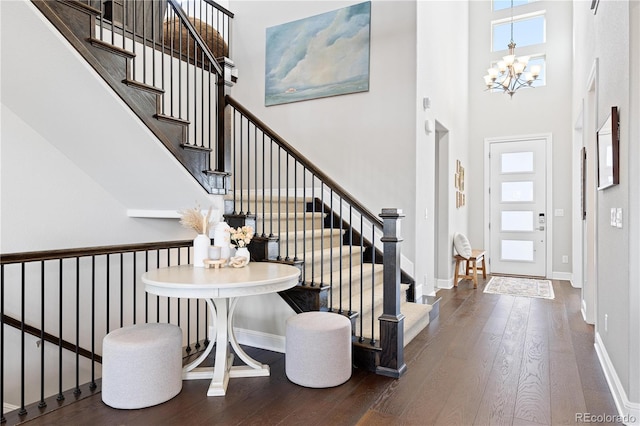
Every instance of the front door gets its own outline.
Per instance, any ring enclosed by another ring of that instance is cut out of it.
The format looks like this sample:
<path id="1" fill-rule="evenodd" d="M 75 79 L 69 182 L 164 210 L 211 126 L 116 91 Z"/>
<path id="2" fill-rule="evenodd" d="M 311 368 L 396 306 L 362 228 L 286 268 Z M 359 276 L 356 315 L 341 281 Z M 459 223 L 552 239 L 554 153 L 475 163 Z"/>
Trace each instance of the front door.
<path id="1" fill-rule="evenodd" d="M 541 139 L 494 142 L 490 144 L 490 250 L 491 272 L 497 274 L 536 276 L 546 276 L 546 239 L 548 218 L 546 208 L 546 139 Z"/>

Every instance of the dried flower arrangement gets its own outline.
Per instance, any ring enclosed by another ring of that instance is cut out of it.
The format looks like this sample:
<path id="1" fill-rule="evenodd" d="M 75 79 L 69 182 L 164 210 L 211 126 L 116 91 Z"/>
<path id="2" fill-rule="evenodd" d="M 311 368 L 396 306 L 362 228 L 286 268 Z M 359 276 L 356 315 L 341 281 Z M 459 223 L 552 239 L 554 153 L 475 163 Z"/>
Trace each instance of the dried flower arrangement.
<path id="1" fill-rule="evenodd" d="M 211 228 L 215 223 L 211 219 L 212 209 L 210 206 L 206 215 L 202 213 L 199 205 L 193 208 L 177 212 L 181 215 L 180 223 L 184 226 L 192 229 L 198 233 L 208 235 Z"/>
<path id="2" fill-rule="evenodd" d="M 244 226 L 236 228 L 229 228 L 230 238 L 231 242 L 235 246 L 239 248 L 244 247 L 249 244 L 254 235 L 254 231 L 253 227 L 249 226 Z"/>

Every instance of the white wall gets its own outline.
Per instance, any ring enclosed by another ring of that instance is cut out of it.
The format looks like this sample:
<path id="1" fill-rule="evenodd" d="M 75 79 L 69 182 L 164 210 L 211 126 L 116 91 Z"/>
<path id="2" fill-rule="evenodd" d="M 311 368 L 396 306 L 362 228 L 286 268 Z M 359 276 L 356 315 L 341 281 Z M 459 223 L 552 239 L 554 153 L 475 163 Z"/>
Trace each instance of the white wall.
<path id="1" fill-rule="evenodd" d="M 464 167 L 471 166 L 467 155 L 468 143 L 468 68 L 469 23 L 467 2 L 425 1 L 417 3 L 417 41 L 416 140 L 415 154 L 416 160 L 416 213 L 416 230 L 419 242 L 416 247 L 415 276 L 417 283 L 423 285 L 422 294 L 432 295 L 437 287 L 448 287 L 452 285 L 453 269 L 451 264 L 453 234 L 457 232 L 468 233 L 468 214 L 472 206 L 456 209 L 455 204 L 453 178 L 456 160 L 460 160 Z M 440 175 L 447 181 L 441 185 L 447 199 L 447 206 L 435 201 L 435 160 L 436 129 L 448 131 L 443 149 L 447 150 L 448 164 Z M 436 208 L 440 216 L 440 226 L 446 224 L 447 241 L 437 246 L 434 219 Z M 432 104 L 427 110 L 423 109 L 423 100 L 427 96 Z M 430 122 L 432 133 L 425 132 L 425 120 Z M 437 253 L 439 268 L 433 263 Z M 438 269 L 441 276 L 436 276 Z"/>
<path id="2" fill-rule="evenodd" d="M 472 244 L 482 243 L 485 228 L 484 201 L 486 190 L 483 183 L 484 169 L 484 139 L 489 138 L 551 133 L 553 138 L 552 159 L 553 192 L 552 205 L 547 207 L 548 220 L 553 226 L 552 234 L 548 237 L 553 255 L 551 269 L 554 275 L 565 279 L 571 272 L 572 193 L 571 186 L 571 152 L 573 128 L 571 105 L 572 81 L 570 77 L 572 60 L 572 3 L 564 1 L 538 1 L 514 8 L 514 16 L 542 8 L 546 10 L 546 44 L 515 48 L 516 55 L 546 53 L 547 69 L 547 86 L 519 91 L 510 99 L 507 95 L 485 91 L 483 77 L 492 60 L 499 59 L 505 52 L 490 53 L 491 45 L 490 21 L 495 18 L 509 18 L 511 11 L 507 9 L 493 15 L 491 9 L 491 0 L 469 2 L 470 28 L 469 122 L 470 126 L 469 142 L 468 189 L 467 200 L 473 211 L 469 217 L 469 237 Z M 553 214 L 556 209 L 563 209 L 564 216 L 556 218 Z M 562 263 L 562 255 L 569 255 L 569 263 Z M 518 44 L 517 34 L 513 37 Z"/>
<path id="3" fill-rule="evenodd" d="M 638 259 L 638 229 L 640 222 L 638 191 L 640 153 L 638 149 L 639 83 L 640 75 L 638 63 L 640 55 L 638 29 L 640 8 L 637 1 L 621 1 L 600 2 L 595 16 L 589 9 L 587 3 L 577 2 L 574 9 L 574 38 L 575 42 L 573 112 L 576 118 L 586 95 L 586 86 L 592 64 L 598 59 L 598 70 L 596 103 L 597 127 L 603 124 L 612 106 L 618 106 L 620 115 L 620 185 L 597 192 L 596 205 L 597 237 L 596 242 L 597 266 L 596 310 L 596 347 L 621 414 L 635 414 L 637 423 L 640 416 L 640 323 L 638 315 L 640 300 L 634 267 Z M 623 209 L 623 229 L 610 227 L 610 209 L 614 207 Z M 589 165 L 595 173 L 595 160 Z M 592 132 L 596 129 L 584 129 Z"/>
<path id="4" fill-rule="evenodd" d="M 359 200 L 376 215 L 385 207 L 401 208 L 407 216 L 403 222 L 403 253 L 410 258 L 414 258 L 415 230 L 415 161 L 414 156 L 415 130 L 415 3 L 403 1 L 393 2 L 372 2 L 371 12 L 370 90 L 366 92 L 268 107 L 264 106 L 265 36 L 266 28 L 359 3 L 352 1 L 231 1 L 230 6 L 234 13 L 232 56 L 239 73 L 238 82 L 232 91 L 232 95 Z"/>
<path id="5" fill-rule="evenodd" d="M 192 233 L 178 225 L 176 220 L 131 218 L 127 216 L 127 209 L 174 210 L 191 207 L 197 202 L 205 207 L 211 204 L 221 210 L 221 197 L 210 197 L 92 69 L 35 8 L 30 2 L 2 2 L 2 140 L 1 249 L 3 253 L 22 251 L 191 238 Z M 9 39 L 22 42 L 9 43 Z"/>

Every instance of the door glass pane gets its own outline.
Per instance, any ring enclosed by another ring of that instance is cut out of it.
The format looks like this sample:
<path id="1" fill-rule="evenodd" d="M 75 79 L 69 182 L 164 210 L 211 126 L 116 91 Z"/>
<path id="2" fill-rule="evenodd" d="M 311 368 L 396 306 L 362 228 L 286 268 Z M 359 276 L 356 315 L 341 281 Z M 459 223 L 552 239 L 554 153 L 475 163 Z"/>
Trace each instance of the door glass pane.
<path id="1" fill-rule="evenodd" d="M 515 173 L 532 172 L 534 171 L 533 164 L 534 157 L 533 156 L 533 152 L 514 152 L 512 153 L 505 153 L 501 154 L 501 173 Z"/>
<path id="2" fill-rule="evenodd" d="M 534 198 L 533 193 L 533 181 L 515 181 L 513 182 L 502 182 L 501 187 L 501 202 L 532 202 Z"/>
<path id="3" fill-rule="evenodd" d="M 533 241 L 513 240 L 501 240 L 501 259 L 507 261 L 534 261 L 534 246 Z"/>
<path id="4" fill-rule="evenodd" d="M 533 231 L 534 220 L 534 215 L 533 211 L 501 211 L 501 231 L 509 232 L 528 231 Z"/>

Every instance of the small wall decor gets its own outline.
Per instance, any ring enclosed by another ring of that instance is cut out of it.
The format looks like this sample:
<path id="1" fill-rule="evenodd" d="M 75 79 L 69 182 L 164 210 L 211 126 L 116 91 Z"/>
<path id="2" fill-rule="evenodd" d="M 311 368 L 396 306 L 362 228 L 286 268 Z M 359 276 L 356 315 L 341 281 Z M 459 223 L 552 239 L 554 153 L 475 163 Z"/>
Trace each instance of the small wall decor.
<path id="1" fill-rule="evenodd" d="M 460 160 L 456 160 L 456 172 L 454 176 L 454 185 L 456 189 L 456 208 L 463 207 L 466 203 L 466 198 L 464 192 L 464 168 L 461 164 Z"/>
<path id="2" fill-rule="evenodd" d="M 265 105 L 268 106 L 345 94 L 369 91 L 370 20 L 371 2 L 365 2 L 333 11 L 272 27 L 266 29 Z"/>
<path id="3" fill-rule="evenodd" d="M 600 190 L 619 184 L 619 125 L 618 110 L 616 106 L 613 106 L 607 119 L 597 133 L 598 190 Z"/>

